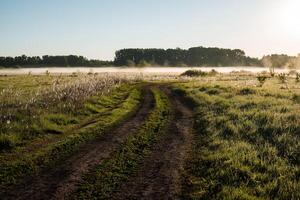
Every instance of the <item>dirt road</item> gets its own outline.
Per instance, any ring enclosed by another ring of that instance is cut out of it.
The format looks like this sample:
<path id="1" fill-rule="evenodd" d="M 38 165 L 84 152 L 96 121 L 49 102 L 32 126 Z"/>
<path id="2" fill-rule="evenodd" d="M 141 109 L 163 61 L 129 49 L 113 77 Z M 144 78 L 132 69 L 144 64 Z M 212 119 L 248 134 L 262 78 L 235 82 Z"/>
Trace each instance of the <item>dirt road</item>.
<path id="1" fill-rule="evenodd" d="M 152 154 L 146 158 L 135 174 L 128 182 L 123 184 L 120 192 L 116 195 L 115 199 L 180 199 L 181 189 L 181 175 L 184 165 L 185 160 L 191 148 L 192 142 L 192 134 L 191 130 L 193 126 L 192 111 L 181 102 L 178 96 L 173 95 L 169 89 L 165 87 L 160 87 L 169 98 L 174 112 L 173 119 L 169 125 L 167 133 L 160 138 L 153 150 Z"/>
<path id="2" fill-rule="evenodd" d="M 181 180 L 184 164 L 192 145 L 193 137 L 192 138 L 193 116 L 192 111 L 182 103 L 181 98 L 172 94 L 171 90 L 166 86 L 162 85 L 156 85 L 156 87 L 168 96 L 172 110 L 172 119 L 168 126 L 167 131 L 158 137 L 158 141 L 154 144 L 151 153 L 146 157 L 127 181 L 121 184 L 120 190 L 113 195 L 113 199 L 180 199 L 181 189 Z M 11 188 L 2 195 L 5 199 L 24 199 L 28 200 L 33 199 L 67 199 L 75 191 L 83 176 L 105 159 L 110 158 L 111 154 L 126 140 L 130 134 L 135 134 L 146 118 L 154 105 L 154 99 L 149 86 L 145 86 L 144 91 L 142 105 L 134 116 L 111 130 L 102 136 L 83 145 L 70 156 L 53 167 L 44 169 L 36 176 L 27 178 L 22 184 Z M 96 199 L 102 197 L 94 197 Z"/>

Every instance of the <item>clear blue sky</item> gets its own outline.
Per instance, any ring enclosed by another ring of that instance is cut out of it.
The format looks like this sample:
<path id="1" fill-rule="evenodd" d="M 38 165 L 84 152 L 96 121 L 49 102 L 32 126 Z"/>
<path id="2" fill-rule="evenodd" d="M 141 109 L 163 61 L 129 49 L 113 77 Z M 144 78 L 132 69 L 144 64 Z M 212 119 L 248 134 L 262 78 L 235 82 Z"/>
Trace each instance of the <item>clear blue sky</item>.
<path id="1" fill-rule="evenodd" d="M 128 47 L 188 48 L 194 46 L 214 46 L 228 48 L 242 48 L 248 55 L 257 57 L 271 53 L 285 53 L 293 55 L 300 53 L 300 15 L 298 11 L 300 5 L 299 0 L 163 0 L 0 0 L 0 56 L 14 56 L 23 54 L 30 55 L 42 55 L 46 54 L 55 55 L 79 54 L 89 58 L 108 59 L 113 59 L 115 50 Z"/>

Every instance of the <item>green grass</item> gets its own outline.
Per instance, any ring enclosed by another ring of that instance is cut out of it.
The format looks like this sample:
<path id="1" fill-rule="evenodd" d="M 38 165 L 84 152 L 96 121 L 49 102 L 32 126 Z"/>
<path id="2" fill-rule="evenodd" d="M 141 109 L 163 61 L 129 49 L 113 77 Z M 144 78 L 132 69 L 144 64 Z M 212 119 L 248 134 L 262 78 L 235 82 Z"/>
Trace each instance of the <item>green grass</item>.
<path id="1" fill-rule="evenodd" d="M 37 172 L 41 166 L 45 166 L 52 165 L 71 153 L 77 146 L 102 134 L 117 124 L 126 119 L 134 113 L 139 106 L 141 99 L 141 91 L 140 86 L 130 85 L 127 84 L 115 89 L 106 95 L 91 98 L 101 103 L 102 98 L 111 100 L 109 106 L 102 105 L 102 111 L 93 115 L 89 110 L 84 108 L 78 111 L 78 117 L 71 116 L 60 113 L 50 113 L 42 115 L 34 123 L 38 123 L 35 127 L 39 136 L 35 137 L 31 140 L 26 139 L 22 140 L 22 136 L 14 134 L 6 135 L 1 133 L 0 144 L 7 149 L 0 154 L 0 186 L 4 187 L 5 185 L 18 182 L 23 177 Z M 91 103 L 92 100 L 88 100 L 86 104 Z"/>
<path id="2" fill-rule="evenodd" d="M 88 175 L 84 179 L 83 183 L 79 187 L 75 195 L 77 199 L 109 199 L 113 193 L 118 190 L 122 182 L 126 181 L 132 174 L 134 170 L 143 159 L 146 156 L 151 152 L 151 148 L 157 138 L 165 132 L 166 125 L 170 117 L 170 109 L 168 99 L 164 94 L 157 90 L 153 90 L 156 104 L 154 109 L 136 134 L 130 136 L 124 144 L 113 154 L 111 158 L 104 161 Z"/>
<path id="3" fill-rule="evenodd" d="M 13 149 L 19 141 L 18 142 L 19 138 L 15 135 L 11 135 L 1 134 L 0 137 L 0 151 L 6 149 Z"/>
<path id="4" fill-rule="evenodd" d="M 176 94 L 185 97 L 186 104 L 193 107 L 195 115 L 195 139 L 192 151 L 185 166 L 182 195 L 184 199 L 300 199 L 300 83 L 297 83 L 294 77 L 285 77 L 284 82 L 275 77 L 269 77 L 262 86 L 257 79 L 257 74 L 244 73 L 217 74 L 213 76 L 196 76 L 191 79 L 182 77 L 178 79 L 186 82 L 172 83 Z M 31 105 L 33 109 L 24 109 L 26 102 L 30 102 L 33 94 L 40 90 L 52 88 L 54 83 L 63 84 L 74 84 L 81 75 L 56 77 L 52 76 L 29 76 L 0 76 L 0 190 L 10 184 L 18 183 L 24 176 L 37 173 L 42 166 L 51 166 L 67 157 L 80 145 L 104 133 L 133 114 L 139 106 L 142 97 L 140 85 L 131 83 L 115 84 L 110 84 L 107 90 L 102 90 L 85 96 L 85 92 L 74 101 L 63 100 L 51 102 L 47 105 L 42 104 L 48 99 L 39 95 Z M 75 194 L 80 198 L 110 198 L 120 187 L 123 182 L 129 179 L 142 161 L 149 154 L 159 135 L 163 134 L 166 125 L 172 114 L 166 96 L 158 90 L 153 90 L 156 103 L 155 107 L 136 134 L 132 135 L 111 156 L 90 172 L 84 179 Z M 65 101 L 69 103 L 66 107 L 73 108 L 71 103 L 77 104 L 74 109 L 64 109 Z M 171 80 L 157 80 L 157 82 L 167 82 Z"/>
<path id="5" fill-rule="evenodd" d="M 35 139 L 43 137 L 47 134 L 62 134 L 72 130 L 76 127 L 80 126 L 102 115 L 109 114 L 109 111 L 115 108 L 120 104 L 127 98 L 128 94 L 128 88 L 130 92 L 134 86 L 126 84 L 121 87 L 113 89 L 107 96 L 99 95 L 91 97 L 84 102 L 81 108 L 75 113 L 67 113 L 55 106 L 48 110 L 42 107 L 38 107 L 34 108 L 28 113 L 18 109 L 11 111 L 11 115 L 13 119 L 8 120 L 2 123 L 2 128 L 0 131 L 0 135 L 7 136 L 14 138 L 19 138 L 18 142 L 14 145 L 21 147 Z M 4 150 L 7 148 L 3 145 L 0 145 L 0 150 Z M 91 111 L 91 107 L 95 107 L 97 110 L 97 112 Z M 6 108 L 4 108 L 2 112 L 6 112 Z M 11 148 L 7 149 L 11 151 Z"/>
<path id="6" fill-rule="evenodd" d="M 131 84 L 126 84 L 127 80 L 115 76 L 103 75 L 94 75 L 92 76 L 80 74 L 76 77 L 65 75 L 53 75 L 49 76 L 41 75 L 18 75 L 0 76 L 0 134 L 7 135 L 13 135 L 20 137 L 20 141 L 31 140 L 37 137 L 43 137 L 43 134 L 54 133 L 59 134 L 69 128 L 72 124 L 79 123 L 92 114 L 102 113 L 107 110 L 115 108 L 120 102 L 126 98 L 126 90 L 129 89 Z M 55 115 L 61 118 L 66 118 L 69 124 L 65 124 L 65 128 L 61 126 L 57 127 L 55 122 L 46 116 Z M 112 92 L 121 85 L 124 86 L 123 91 Z M 105 93 L 109 93 L 112 95 L 106 98 Z"/>
<path id="7" fill-rule="evenodd" d="M 290 89 L 282 89 L 277 80 L 270 80 L 261 88 L 254 85 L 243 86 L 242 81 L 231 80 L 233 81 L 214 81 L 210 83 L 193 82 L 176 84 L 177 92 L 185 96 L 194 106 L 196 117 L 195 143 L 190 160 L 186 165 L 186 175 L 183 193 L 185 199 L 300 199 L 300 140 L 299 136 L 300 124 L 300 106 L 295 99 L 295 95 L 299 95 L 297 85 L 290 83 Z"/>

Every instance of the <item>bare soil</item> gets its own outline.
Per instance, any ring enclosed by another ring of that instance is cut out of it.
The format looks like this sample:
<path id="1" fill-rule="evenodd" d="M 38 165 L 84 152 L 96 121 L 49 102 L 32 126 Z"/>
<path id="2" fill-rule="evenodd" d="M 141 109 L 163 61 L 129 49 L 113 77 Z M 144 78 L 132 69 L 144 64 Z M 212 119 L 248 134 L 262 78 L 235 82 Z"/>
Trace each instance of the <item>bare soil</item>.
<path id="1" fill-rule="evenodd" d="M 174 96 L 168 88 L 163 86 L 159 86 L 168 96 L 172 104 L 174 112 L 174 117 L 169 125 L 167 133 L 161 136 L 154 148 L 151 155 L 144 160 L 134 176 L 132 176 L 128 182 L 123 184 L 120 191 L 115 195 L 114 199 L 132 199 L 130 200 L 139 199 L 181 199 L 181 179 L 186 158 L 188 157 L 192 144 L 193 138 L 192 134 L 193 120 L 193 115 L 191 110 L 181 102 L 179 96 Z"/>

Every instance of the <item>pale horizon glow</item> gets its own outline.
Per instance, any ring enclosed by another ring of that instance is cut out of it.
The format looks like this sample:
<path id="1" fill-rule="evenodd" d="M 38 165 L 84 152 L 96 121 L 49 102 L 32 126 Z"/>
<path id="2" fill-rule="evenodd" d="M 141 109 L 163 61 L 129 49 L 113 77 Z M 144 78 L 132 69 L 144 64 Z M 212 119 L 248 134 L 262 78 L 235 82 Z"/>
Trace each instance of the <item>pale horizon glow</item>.
<path id="1" fill-rule="evenodd" d="M 129 0 L 116 0 L 112 1 L 104 0 L 68 0 L 64 1 L 54 0 L 0 0 L 0 56 L 15 56 L 24 54 L 29 56 L 56 55 L 67 55 L 71 54 L 82 55 L 88 58 L 107 60 L 113 60 L 115 50 L 126 48 L 174 48 L 179 47 L 185 49 L 196 46 L 228 48 L 234 49 L 238 48 L 244 50 L 247 55 L 254 57 L 262 57 L 263 55 L 276 53 L 292 55 L 297 55 L 300 51 L 300 0 L 213 0 L 209 1 L 199 0 L 153 0 L 149 1 Z"/>
<path id="2" fill-rule="evenodd" d="M 282 18 L 278 20 L 280 20 L 280 22 L 283 26 L 286 31 L 291 32 L 292 35 L 299 35 L 300 33 L 300 11 L 299 13 L 300 5 L 300 1 L 298 0 L 287 0 L 282 9 Z"/>

